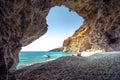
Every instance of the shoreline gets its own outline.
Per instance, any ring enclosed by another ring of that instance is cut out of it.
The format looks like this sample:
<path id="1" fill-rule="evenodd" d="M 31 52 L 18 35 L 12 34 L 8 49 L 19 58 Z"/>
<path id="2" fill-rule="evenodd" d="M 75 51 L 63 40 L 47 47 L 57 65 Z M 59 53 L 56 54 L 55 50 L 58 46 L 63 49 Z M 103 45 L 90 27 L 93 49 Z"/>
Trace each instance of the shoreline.
<path id="1" fill-rule="evenodd" d="M 80 53 L 80 56 L 76 53 L 76 54 L 72 54 L 68 56 L 79 56 L 79 57 L 89 57 L 93 55 L 99 55 L 99 54 L 112 54 L 113 53 L 115 54 L 115 53 L 120 53 L 120 51 L 111 51 L 111 52 L 100 52 L 100 51 L 94 51 L 94 52 L 82 52 Z M 19 66 L 17 66 L 17 68 L 16 68 L 17 70 L 22 69 L 26 67 L 28 67 L 36 64 L 42 64 L 42 63 L 46 63 L 58 59 L 58 58 L 50 58 L 50 59 L 44 61 L 41 61 L 40 62 L 38 61 L 39 62 L 31 63 L 31 64 L 25 64 L 25 66 L 22 66 L 22 65 L 21 66 L 20 65 Z M 61 57 L 64 57 L 64 56 L 61 56 Z M 60 57 L 59 57 L 60 58 Z M 21 67 L 22 66 L 22 67 Z"/>
<path id="2" fill-rule="evenodd" d="M 58 58 L 53 58 L 55 59 L 50 59 L 45 61 L 37 62 L 29 64 L 25 64 L 27 65 L 23 67 L 17 66 L 17 70 L 27 67 L 38 64 L 40 64 L 44 63 L 55 60 Z"/>
<path id="3" fill-rule="evenodd" d="M 49 51 L 45 52 L 21 52 L 20 57 L 20 62 L 17 66 L 17 70 L 23 68 L 27 66 L 30 66 L 34 64 L 47 62 L 50 61 L 51 61 L 63 56 L 70 56 L 73 54 L 69 54 L 66 52 L 54 52 L 56 51 L 52 52 L 47 52 Z M 49 55 L 50 55 L 50 57 L 46 56 Z M 32 56 L 33 58 L 31 58 Z M 34 56 L 35 57 L 33 57 L 33 56 Z"/>
<path id="4" fill-rule="evenodd" d="M 61 57 L 55 60 L 51 61 L 41 64 L 32 65 L 23 69 L 15 71 L 15 75 L 18 80 L 63 80 L 61 79 L 68 80 L 77 80 L 81 79 L 90 80 L 100 80 L 104 79 L 111 80 L 116 79 L 116 80 L 120 79 L 120 77 L 116 77 L 119 76 L 120 72 L 119 65 L 120 67 L 120 51 L 116 51 L 118 52 L 114 52 L 100 53 L 94 54 L 91 56 L 87 57 L 83 57 L 71 56 Z"/>

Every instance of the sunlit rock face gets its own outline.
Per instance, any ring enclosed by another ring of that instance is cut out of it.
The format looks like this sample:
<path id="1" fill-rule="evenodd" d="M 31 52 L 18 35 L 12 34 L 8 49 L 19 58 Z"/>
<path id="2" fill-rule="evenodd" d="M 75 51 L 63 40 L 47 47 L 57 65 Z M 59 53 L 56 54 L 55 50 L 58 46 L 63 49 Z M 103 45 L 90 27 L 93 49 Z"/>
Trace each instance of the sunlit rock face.
<path id="1" fill-rule="evenodd" d="M 50 8 L 53 6 L 60 5 L 64 5 L 77 13 L 85 19 L 84 24 L 77 30 L 73 36 L 64 41 L 64 51 L 75 52 L 81 52 L 87 50 L 94 50 L 99 49 L 107 51 L 118 50 L 120 50 L 120 1 L 118 0 L 0 0 L 0 80 L 11 80 L 15 80 L 14 77 L 11 72 L 13 72 L 18 62 L 18 53 L 23 45 L 24 47 L 44 34 L 47 30 L 46 20 L 45 19 L 48 13 Z"/>
<path id="2" fill-rule="evenodd" d="M 102 50 L 107 51 L 119 51 L 120 49 L 120 7 L 120 1 L 118 0 L 84 0 L 70 0 L 72 1 L 66 0 L 60 0 L 62 1 L 56 0 L 55 4 L 59 5 L 63 5 L 62 4 L 74 11 L 78 13 L 78 14 L 84 18 L 84 23 L 74 34 L 74 35 L 70 37 L 66 40 L 65 40 L 63 45 L 64 47 L 64 51 L 73 52 L 73 53 L 85 51 L 87 50 L 88 51 Z"/>
<path id="3" fill-rule="evenodd" d="M 33 41 L 35 40 L 45 33 L 46 33 L 47 30 L 46 17 L 48 13 L 50 8 L 51 8 L 51 0 L 0 0 L 0 80 L 14 80 L 14 76 L 10 76 L 13 74 L 10 72 L 14 72 L 15 70 L 15 68 L 18 62 L 18 54 L 22 46 L 25 46 L 29 44 Z"/>

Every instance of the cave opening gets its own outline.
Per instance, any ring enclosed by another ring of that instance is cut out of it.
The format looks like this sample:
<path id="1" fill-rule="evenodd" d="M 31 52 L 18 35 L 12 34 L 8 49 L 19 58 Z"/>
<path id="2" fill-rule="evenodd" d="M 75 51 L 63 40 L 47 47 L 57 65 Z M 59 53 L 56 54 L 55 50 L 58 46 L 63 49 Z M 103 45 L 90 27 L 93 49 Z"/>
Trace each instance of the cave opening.
<path id="1" fill-rule="evenodd" d="M 49 12 L 46 18 L 46 22 L 48 26 L 48 31 L 44 34 L 46 35 L 44 35 L 35 41 L 31 43 L 31 44 L 25 47 L 23 47 L 19 55 L 19 62 L 18 67 L 22 67 L 30 64 L 30 65 L 39 62 L 37 61 L 36 61 L 39 55 L 40 54 L 36 54 L 36 56 L 35 56 L 31 54 L 27 55 L 27 53 L 40 52 L 47 51 L 57 48 L 61 48 L 63 45 L 63 41 L 74 34 L 77 29 L 82 25 L 84 20 L 83 19 L 83 18 L 79 16 L 76 12 L 72 11 L 70 11 L 67 7 L 63 6 L 54 6 L 56 7 L 52 7 Z M 30 59 L 34 59 L 36 60 L 32 60 L 34 61 L 30 63 Z M 25 65 L 24 63 L 25 60 Z M 28 64 L 27 62 L 28 60 Z M 25 54 L 22 54 L 23 53 Z"/>
<path id="2" fill-rule="evenodd" d="M 50 42 L 47 36 L 43 41 L 47 40 L 47 42 L 41 44 L 40 41 L 36 40 L 39 36 L 40 38 L 41 41 L 44 36 L 46 36 L 48 32 L 43 36 L 41 38 L 40 36 L 44 34 L 45 32 L 43 31 L 44 27 L 46 31 L 46 28 L 45 19 L 51 7 L 57 5 L 61 5 L 63 4 L 74 10 L 84 17 L 85 21 L 83 25 L 77 34 L 78 34 L 82 33 L 82 37 L 78 36 L 73 38 L 77 40 L 72 41 L 68 40 L 68 44 L 69 44 L 80 41 L 82 43 L 87 43 L 86 46 L 82 46 L 83 47 L 88 47 L 89 43 L 88 41 L 90 41 L 93 49 L 99 46 L 107 51 L 120 50 L 120 31 L 119 24 L 120 20 L 117 18 L 120 16 L 120 12 L 119 5 L 120 5 L 119 0 L 111 1 L 113 0 L 102 0 L 102 2 L 99 0 L 85 0 L 87 1 L 81 0 L 28 0 L 20 0 L 22 1 L 13 0 L 7 1 L 9 0 L 0 0 L 1 7 L 0 10 L 0 14 L 1 18 L 0 20 L 1 24 L 0 31 L 1 38 L 0 45 L 0 58 L 1 56 L 0 62 L 1 60 L 0 69 L 0 80 L 16 80 L 14 76 L 21 80 L 42 79 L 40 80 L 48 79 L 53 80 L 57 78 L 58 79 L 66 79 L 64 80 L 73 79 L 94 79 L 109 79 L 107 80 L 114 79 L 119 79 L 119 76 L 120 72 L 118 63 L 120 63 L 119 52 L 116 54 L 113 52 L 104 56 L 104 52 L 103 54 L 94 55 L 90 57 L 76 58 L 71 57 L 71 59 L 68 59 L 66 57 L 55 61 L 56 65 L 55 63 L 54 65 L 54 61 L 45 65 L 42 65 L 42 67 L 35 67 L 34 65 L 17 71 L 18 70 L 15 71 L 16 66 L 18 62 L 18 58 L 22 55 L 18 56 L 18 52 L 20 51 L 21 47 L 27 45 L 33 41 L 34 41 L 31 45 L 31 47 L 27 46 L 29 51 L 31 50 L 32 51 L 38 49 L 42 51 L 41 47 L 46 46 L 45 49 L 49 44 L 46 43 L 54 43 L 56 44 L 52 44 L 52 46 L 57 44 L 52 39 Z M 22 57 L 23 59 L 26 63 L 27 58 L 31 65 L 32 64 L 34 63 L 33 58 L 37 58 L 42 59 L 39 55 L 30 57 L 27 56 L 32 54 L 28 54 L 27 52 L 26 56 Z M 56 30 L 51 31 L 56 35 L 58 31 L 59 31 L 63 33 L 73 28 L 69 26 L 65 26 L 63 30 L 60 31 L 60 28 L 57 32 Z M 80 44 L 82 45 L 75 45 L 70 48 L 69 46 L 69 50 L 70 50 L 75 47 L 79 47 L 84 44 Z M 67 16 L 66 21 L 62 20 L 63 22 L 67 22 L 70 20 Z M 72 23 L 78 21 L 72 19 Z M 55 39 L 57 38 L 59 40 L 60 35 L 58 35 Z M 48 29 L 50 32 L 50 27 L 48 23 Z M 25 66 L 30 64 L 28 64 L 23 62 Z M 87 49 L 82 50 L 79 48 L 82 52 Z M 100 56 L 98 55 L 102 55 L 101 56 L 97 58 L 96 56 Z M 84 39 L 84 42 L 82 42 L 82 39 Z M 63 27 L 64 26 L 60 26 L 59 28 Z M 66 59 L 69 61 L 67 62 L 66 63 Z M 58 26 L 54 28 L 57 29 Z M 49 74 L 48 76 L 48 71 L 50 72 Z M 109 75 L 103 75 L 105 74 L 103 73 L 107 74 Z M 56 20 L 55 21 L 59 20 L 59 18 Z M 54 13 L 54 15 L 56 14 L 58 13 Z M 36 37 L 36 33 L 38 33 L 37 35 Z M 91 73 L 93 74 L 95 75 L 91 75 Z M 37 45 L 33 44 L 36 43 Z M 62 63 L 62 66 L 58 66 L 61 65 Z M 101 15 L 98 14 L 100 13 Z M 42 19 L 41 21 L 39 20 Z M 28 33 L 31 32 L 33 33 Z M 38 43 L 35 42 L 37 41 Z M 113 74 L 110 73 L 112 72 Z M 97 75 L 100 74 L 102 75 Z"/>
<path id="3" fill-rule="evenodd" d="M 49 12 L 46 18 L 46 22 L 48 26 L 47 28 L 48 28 L 47 32 L 42 36 L 40 38 L 33 42 L 29 45 L 25 47 L 22 48 L 22 51 L 48 51 L 55 48 L 59 47 L 63 47 L 62 46 L 63 41 L 74 34 L 77 29 L 79 29 L 79 27 L 83 24 L 83 20 L 84 21 L 82 17 L 77 14 L 76 12 L 72 11 L 70 11 L 67 7 L 63 6 L 54 6 L 56 7 L 52 7 Z M 38 46 L 40 47 L 35 47 Z"/>

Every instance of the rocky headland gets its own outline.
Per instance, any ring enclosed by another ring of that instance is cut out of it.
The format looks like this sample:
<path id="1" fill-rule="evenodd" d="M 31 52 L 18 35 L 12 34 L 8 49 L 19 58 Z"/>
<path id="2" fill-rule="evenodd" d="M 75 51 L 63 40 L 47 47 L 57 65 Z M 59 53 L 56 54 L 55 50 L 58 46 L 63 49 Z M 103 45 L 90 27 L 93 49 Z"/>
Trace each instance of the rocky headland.
<path id="1" fill-rule="evenodd" d="M 13 74 L 14 73 L 16 69 L 16 65 L 19 63 L 18 58 L 19 58 L 18 54 L 21 49 L 22 46 L 25 46 L 29 44 L 41 36 L 46 33 L 47 30 L 46 17 L 48 14 L 51 7 L 63 5 L 76 12 L 81 16 L 83 17 L 84 21 L 83 25 L 70 37 L 66 40 L 65 40 L 63 45 L 64 49 L 64 51 L 75 53 L 89 50 L 90 51 L 94 50 L 115 51 L 119 51 L 120 49 L 120 1 L 118 0 L 0 0 L 0 80 L 16 80 Z M 117 57 L 119 57 L 119 54 L 116 58 L 115 56 L 114 59 L 110 58 L 111 60 L 108 61 L 113 67 L 113 71 L 109 69 L 108 71 L 112 72 L 113 73 L 120 70 L 117 68 L 119 65 L 120 64 L 116 62 Z M 103 70 L 104 66 L 100 66 L 102 68 L 97 70 L 100 74 Z M 108 60 L 101 57 L 100 61 L 106 61 Z M 72 71 L 76 74 L 76 76 L 80 74 L 80 72 L 76 73 L 74 72 L 78 70 L 76 67 L 77 70 Z M 113 74 L 114 78 L 110 78 L 114 80 L 117 79 Z M 94 65 L 97 67 L 99 62 L 98 63 Z M 84 65 L 83 63 L 80 68 L 78 69 L 82 69 L 82 65 Z M 96 73 L 96 71 L 92 70 L 93 73 Z M 59 59 L 62 61 L 59 65 L 65 60 L 63 60 Z M 92 66 L 87 65 L 86 66 L 90 67 Z M 41 69 L 39 73 L 42 73 Z M 53 75 L 54 77 L 58 75 Z M 118 78 L 119 80 L 119 76 L 117 74 Z M 79 61 L 78 59 L 74 61 L 74 62 L 78 60 Z M 53 67 L 55 66 L 52 63 Z M 84 70 L 85 69 L 87 71 L 85 66 Z M 67 68 L 64 70 L 67 71 Z M 34 76 L 35 72 L 33 71 Z M 114 68 L 116 64 L 116 68 Z M 95 75 L 98 76 L 99 79 L 99 75 Z M 25 78 L 27 79 L 27 75 Z M 73 59 L 72 56 L 71 59 Z M 70 61 L 69 64 L 71 64 Z M 77 66 L 77 65 L 78 64 L 74 65 Z M 111 65 L 107 66 L 110 67 L 110 66 Z M 114 61 L 115 58 L 115 63 Z M 54 74 L 54 69 L 53 72 Z M 64 78 L 67 79 L 69 78 Z"/>
<path id="2" fill-rule="evenodd" d="M 55 52 L 63 51 L 63 47 L 58 47 L 60 48 L 56 48 L 49 51 L 57 51 Z"/>

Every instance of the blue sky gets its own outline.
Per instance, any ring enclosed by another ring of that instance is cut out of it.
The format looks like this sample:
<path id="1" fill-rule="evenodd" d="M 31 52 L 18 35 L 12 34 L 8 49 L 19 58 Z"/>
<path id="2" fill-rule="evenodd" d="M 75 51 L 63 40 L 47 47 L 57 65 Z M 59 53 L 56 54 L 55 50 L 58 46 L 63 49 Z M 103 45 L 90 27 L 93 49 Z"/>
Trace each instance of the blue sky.
<path id="1" fill-rule="evenodd" d="M 22 48 L 22 51 L 46 51 L 56 48 L 61 47 L 63 43 L 63 41 L 72 35 L 73 35 L 73 34 L 80 26 L 81 25 L 83 24 L 83 20 L 82 17 L 81 17 L 76 13 L 72 11 L 69 11 L 69 9 L 63 6 L 58 6 L 51 8 L 51 9 L 47 17 L 46 18 L 48 26 L 48 30 L 46 34 L 41 37 L 29 45 L 25 47 Z"/>

